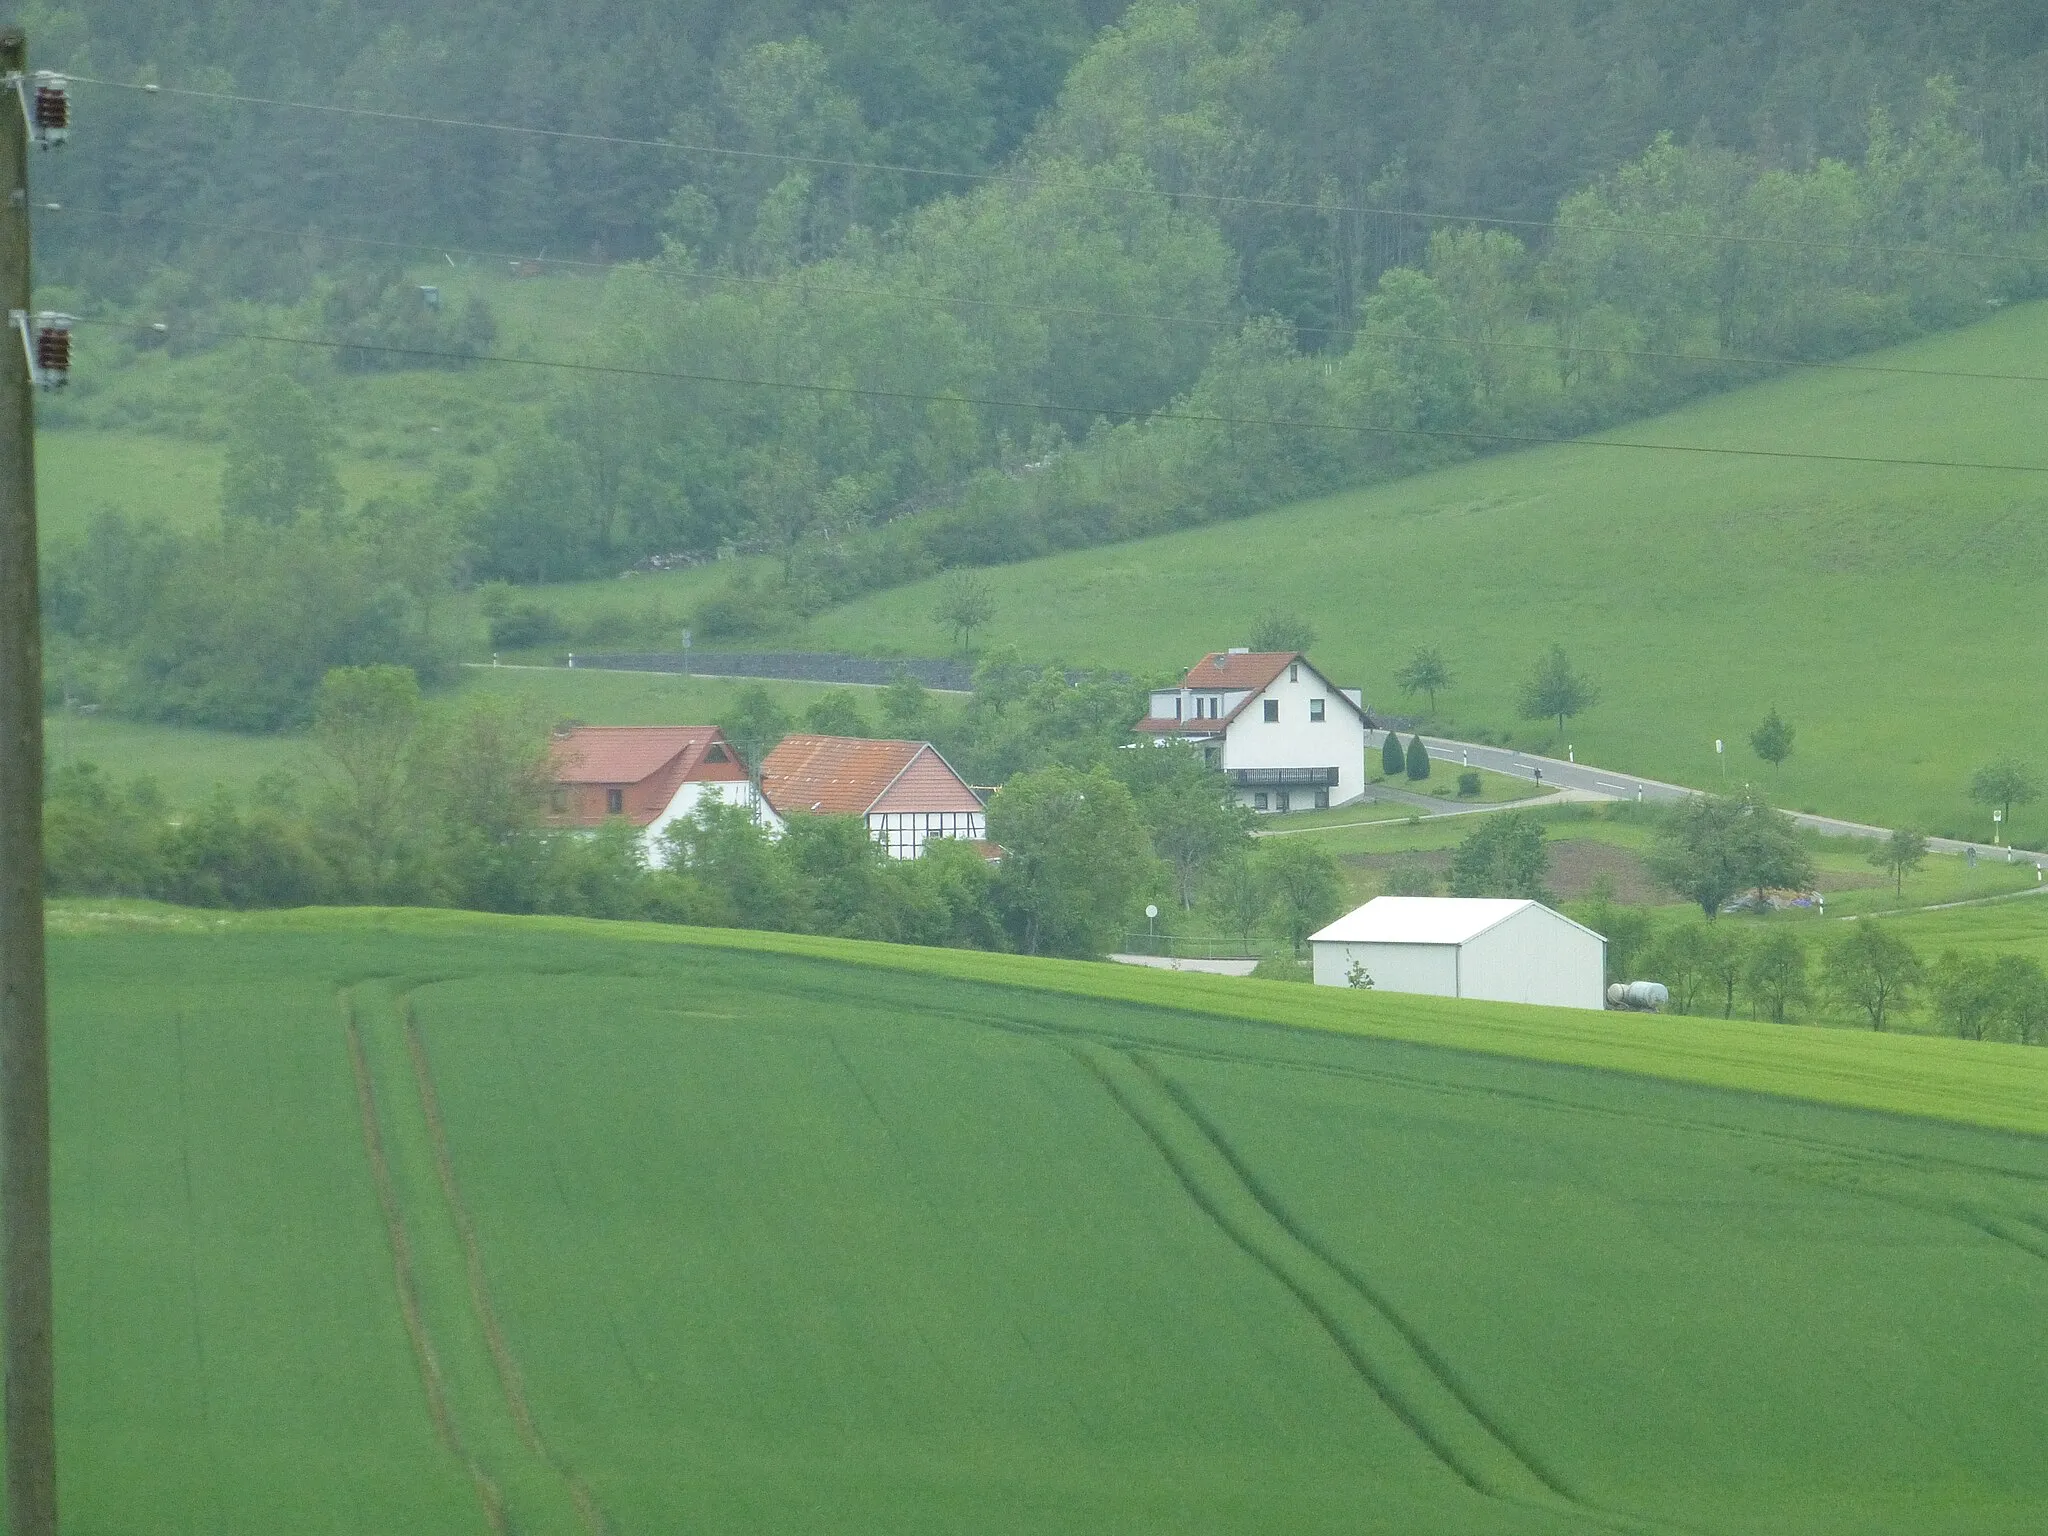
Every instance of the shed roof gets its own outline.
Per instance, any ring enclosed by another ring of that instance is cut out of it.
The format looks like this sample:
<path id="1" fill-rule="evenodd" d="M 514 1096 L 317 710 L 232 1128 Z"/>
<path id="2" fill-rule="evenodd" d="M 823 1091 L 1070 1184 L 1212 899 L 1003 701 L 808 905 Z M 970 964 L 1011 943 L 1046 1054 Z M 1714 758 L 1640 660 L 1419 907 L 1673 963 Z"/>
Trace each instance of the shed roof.
<path id="1" fill-rule="evenodd" d="M 904 794 L 891 798 L 890 811 L 981 810 L 981 802 L 929 743 L 796 734 L 785 738 L 763 761 L 761 791 L 778 813 L 865 814 L 878 810 L 880 801 L 903 779 Z M 915 763 L 921 772 L 908 774 Z"/>
<path id="2" fill-rule="evenodd" d="M 1539 903 L 1524 899 L 1382 896 L 1370 901 L 1310 936 L 1310 941 L 1431 945 L 1459 945 L 1477 937 L 1525 909 L 1536 908 L 1560 923 L 1593 932 Z"/>

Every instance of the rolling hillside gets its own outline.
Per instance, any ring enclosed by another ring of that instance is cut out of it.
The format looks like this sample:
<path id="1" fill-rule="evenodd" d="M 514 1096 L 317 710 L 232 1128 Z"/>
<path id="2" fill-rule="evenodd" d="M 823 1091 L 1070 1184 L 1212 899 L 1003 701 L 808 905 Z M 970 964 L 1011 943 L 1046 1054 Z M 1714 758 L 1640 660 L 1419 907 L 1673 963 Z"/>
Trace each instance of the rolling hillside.
<path id="1" fill-rule="evenodd" d="M 1523 452 L 1209 528 L 1002 569 L 998 614 L 983 643 L 1137 671 L 1179 668 L 1211 647 L 1242 642 L 1261 611 L 1291 610 L 1316 627 L 1318 656 L 1385 710 L 1420 709 L 1397 692 L 1392 675 L 1417 644 L 1440 644 L 1459 677 L 1442 701 L 1442 732 L 1512 729 L 1525 745 L 1550 740 L 1554 729 L 1515 720 L 1516 686 L 1546 646 L 1561 642 L 1602 687 L 1602 701 L 1566 732 L 1581 758 L 1692 784 L 1719 782 L 1713 740 L 1730 742 L 1730 778 L 1757 778 L 1784 805 L 1988 837 L 1963 791 L 1972 768 L 2006 751 L 2048 764 L 2048 724 L 2028 692 L 2048 657 L 2041 577 L 2048 554 L 2048 475 L 1562 447 Z M 2048 384 L 1808 371 L 1605 435 L 1642 442 L 2046 465 Z M 2031 304 L 1964 331 L 1862 360 L 1899 368 L 2048 374 L 2048 304 Z M 806 646 L 936 653 L 946 645 L 930 582 L 881 594 L 824 614 L 791 640 Z M 1746 734 L 1774 706 L 1798 729 L 1795 754 L 1776 778 L 1747 752 Z M 2048 839 L 2048 810 L 2021 819 L 2021 838 Z"/>
<path id="2" fill-rule="evenodd" d="M 2031 1532 L 2048 1516 L 2048 1442 L 2031 1404 L 2048 1361 L 2034 1318 L 2048 1299 L 2042 1053 L 1944 1042 L 1455 1004 L 834 941 L 431 914 L 311 913 L 246 919 L 68 905 L 56 915 L 59 1268 L 68 1510 L 81 1530 L 822 1531 Z"/>

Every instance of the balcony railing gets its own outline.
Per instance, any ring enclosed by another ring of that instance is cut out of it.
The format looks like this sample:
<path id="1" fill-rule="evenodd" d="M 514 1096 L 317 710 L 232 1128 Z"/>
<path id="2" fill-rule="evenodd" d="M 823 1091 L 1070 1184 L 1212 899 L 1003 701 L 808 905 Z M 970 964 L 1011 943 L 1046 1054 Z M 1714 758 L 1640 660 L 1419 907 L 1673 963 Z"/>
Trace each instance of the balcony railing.
<path id="1" fill-rule="evenodd" d="M 1333 787 L 1338 783 L 1339 771 L 1335 766 L 1309 768 L 1256 768 L 1228 770 L 1227 778 L 1234 787 Z"/>

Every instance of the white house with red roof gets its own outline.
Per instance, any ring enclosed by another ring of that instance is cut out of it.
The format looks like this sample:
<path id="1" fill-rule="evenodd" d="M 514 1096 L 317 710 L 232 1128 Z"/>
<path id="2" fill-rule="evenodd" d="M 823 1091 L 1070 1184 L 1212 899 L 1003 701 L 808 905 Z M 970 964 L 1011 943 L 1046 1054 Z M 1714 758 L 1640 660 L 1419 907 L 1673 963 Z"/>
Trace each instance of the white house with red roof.
<path id="1" fill-rule="evenodd" d="M 761 788 L 769 809 L 779 819 L 805 814 L 861 815 L 872 837 L 895 859 L 918 858 L 931 838 L 955 838 L 986 846 L 986 814 L 983 802 L 929 743 L 791 734 L 769 753 L 762 763 Z"/>
<path id="2" fill-rule="evenodd" d="M 1365 788 L 1365 738 L 1372 725 L 1359 690 L 1334 686 L 1301 652 L 1265 653 L 1236 649 L 1206 655 L 1187 673 L 1179 687 L 1152 692 L 1147 717 L 1136 724 L 1135 732 L 1156 741 L 1179 739 L 1198 746 L 1211 763 L 1223 770 L 1240 803 L 1259 811 L 1279 812 L 1342 805 L 1360 797 Z"/>
<path id="3" fill-rule="evenodd" d="M 641 828 L 650 863 L 663 863 L 666 849 L 662 835 L 671 822 L 690 814 L 708 798 L 748 808 L 764 821 L 769 819 L 738 752 L 715 726 L 673 727 L 581 727 L 558 733 L 550 744 L 554 783 L 548 821 L 556 827 L 596 828 L 618 819 Z"/>

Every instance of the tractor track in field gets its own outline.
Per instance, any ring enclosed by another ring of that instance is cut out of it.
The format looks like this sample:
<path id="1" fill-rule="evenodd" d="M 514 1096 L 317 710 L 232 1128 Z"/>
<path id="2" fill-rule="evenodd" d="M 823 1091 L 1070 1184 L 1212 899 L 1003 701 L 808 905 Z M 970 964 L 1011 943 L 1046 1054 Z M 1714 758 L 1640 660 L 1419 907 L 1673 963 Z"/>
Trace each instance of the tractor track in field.
<path id="1" fill-rule="evenodd" d="M 1557 1513 L 1605 1529 L 1628 1532 L 1672 1529 L 1594 1505 L 1565 1486 L 1485 1411 L 1410 1323 L 1349 1268 L 1335 1261 L 1273 1201 L 1230 1148 L 1153 1064 L 1137 1053 L 1073 1039 L 1065 1047 L 1157 1151 L 1191 1200 L 1222 1234 L 1287 1290 L 1391 1415 L 1452 1474 L 1478 1495 Z"/>
<path id="2" fill-rule="evenodd" d="M 430 1136 L 438 1180 L 463 1250 L 471 1306 L 484 1333 L 500 1386 L 517 1432 L 528 1451 L 563 1481 L 588 1536 L 607 1536 L 608 1526 L 588 1484 L 557 1454 L 542 1435 L 525 1392 L 522 1374 L 498 1319 L 491 1296 L 474 1222 L 460 1191 L 422 1033 L 409 996 L 402 1000 L 407 1052 Z"/>
<path id="3" fill-rule="evenodd" d="M 501 1490 L 465 1445 L 449 1405 L 445 1376 L 426 1324 L 419 1296 L 412 1249 L 384 1142 L 371 1069 L 352 995 L 344 994 L 344 1024 L 347 1046 L 356 1087 L 366 1151 L 391 1251 L 398 1302 L 425 1392 L 430 1419 L 443 1446 L 471 1477 L 490 1528 L 501 1536 L 512 1536 L 513 1529 Z"/>

